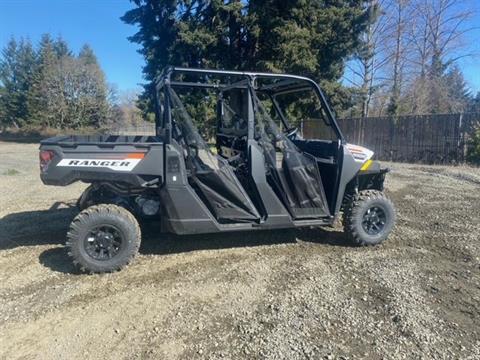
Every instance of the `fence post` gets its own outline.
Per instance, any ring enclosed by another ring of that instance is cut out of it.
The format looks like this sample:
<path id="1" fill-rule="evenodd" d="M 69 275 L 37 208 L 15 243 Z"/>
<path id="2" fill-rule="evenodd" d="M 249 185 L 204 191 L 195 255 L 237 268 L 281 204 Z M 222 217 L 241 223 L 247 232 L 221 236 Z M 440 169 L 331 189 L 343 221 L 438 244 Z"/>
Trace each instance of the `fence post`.
<path id="1" fill-rule="evenodd" d="M 456 150 L 457 156 L 457 164 L 458 162 L 464 163 L 465 159 L 466 156 L 464 147 L 462 143 L 463 143 L 463 133 L 462 129 L 463 121 L 463 114 L 462 112 L 459 116 L 458 121 L 458 135 L 457 152 Z M 458 156 L 460 154 L 461 158 L 459 162 Z"/>
<path id="2" fill-rule="evenodd" d="M 390 130 L 390 136 L 388 150 L 390 157 L 389 161 L 394 161 L 393 148 L 394 145 L 396 140 L 395 137 L 396 132 L 395 129 L 395 118 L 396 117 L 392 116 L 389 118 Z"/>

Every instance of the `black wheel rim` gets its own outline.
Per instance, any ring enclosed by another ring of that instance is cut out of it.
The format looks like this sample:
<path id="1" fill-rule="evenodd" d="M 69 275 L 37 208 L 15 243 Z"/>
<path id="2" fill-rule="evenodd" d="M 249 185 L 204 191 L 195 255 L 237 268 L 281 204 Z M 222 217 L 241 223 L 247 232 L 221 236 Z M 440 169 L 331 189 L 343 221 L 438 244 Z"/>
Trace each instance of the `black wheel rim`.
<path id="1" fill-rule="evenodd" d="M 383 232 L 385 228 L 386 220 L 386 215 L 385 210 L 378 206 L 373 206 L 368 208 L 363 217 L 362 222 L 362 226 L 365 232 L 369 235 L 375 236 Z"/>
<path id="2" fill-rule="evenodd" d="M 124 243 L 124 239 L 120 230 L 118 230 L 114 225 L 99 225 L 90 230 L 85 239 L 85 252 L 92 258 L 99 261 L 106 261 L 111 259 L 117 255 L 121 250 Z"/>

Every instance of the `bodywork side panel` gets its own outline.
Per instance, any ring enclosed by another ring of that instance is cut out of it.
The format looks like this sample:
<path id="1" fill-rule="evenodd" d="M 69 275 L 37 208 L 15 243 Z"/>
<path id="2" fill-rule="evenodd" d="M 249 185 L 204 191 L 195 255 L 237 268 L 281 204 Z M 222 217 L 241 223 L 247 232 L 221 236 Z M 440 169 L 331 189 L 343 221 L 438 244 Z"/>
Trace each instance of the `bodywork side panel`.
<path id="1" fill-rule="evenodd" d="M 386 173 L 390 170 L 381 168 L 379 163 L 375 161 L 372 162 L 368 170 L 361 169 L 369 159 L 367 158 L 360 161 L 344 146 L 343 149 L 343 158 L 341 168 L 341 172 L 335 209 L 335 216 L 339 213 L 345 200 L 345 196 L 349 193 L 362 190 L 369 189 L 383 190 L 383 184 Z"/>
<path id="2" fill-rule="evenodd" d="M 262 198 L 268 210 L 268 217 L 264 223 L 243 223 L 221 224 L 216 220 L 207 207 L 189 184 L 187 171 L 181 148 L 177 145 L 173 144 L 166 146 L 166 157 L 167 171 L 168 175 L 165 180 L 165 185 L 160 191 L 161 202 L 163 207 L 164 220 L 168 230 L 177 234 L 190 234 L 211 233 L 223 231 L 254 230 L 277 228 L 286 228 L 294 226 L 290 216 L 278 200 L 271 191 L 265 179 L 263 183 L 268 188 L 267 199 Z M 261 177 L 265 178 L 265 174 L 263 169 L 263 165 L 258 164 L 256 174 Z M 175 163 L 176 172 L 168 168 L 169 163 Z"/>
<path id="3" fill-rule="evenodd" d="M 346 188 L 348 184 L 356 175 L 362 167 L 362 163 L 356 162 L 351 153 L 350 153 L 344 145 L 343 150 L 341 165 L 341 170 L 336 201 L 335 212 L 335 216 L 339 214 L 343 200 Z"/>
<path id="4" fill-rule="evenodd" d="M 163 208 L 164 220 L 168 230 L 174 233 L 179 234 L 206 233 L 219 231 L 214 221 L 207 208 L 195 193 L 188 183 L 188 176 L 182 151 L 179 145 L 170 144 L 165 146 L 165 154 L 167 167 L 166 170 L 167 174 L 164 187 L 160 191 L 161 204 Z"/>

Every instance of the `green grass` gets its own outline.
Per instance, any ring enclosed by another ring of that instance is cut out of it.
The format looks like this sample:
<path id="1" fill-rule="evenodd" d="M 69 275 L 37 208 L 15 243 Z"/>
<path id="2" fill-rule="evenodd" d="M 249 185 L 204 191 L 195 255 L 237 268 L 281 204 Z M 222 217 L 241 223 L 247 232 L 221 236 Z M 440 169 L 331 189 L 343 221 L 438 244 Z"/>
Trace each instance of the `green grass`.
<path id="1" fill-rule="evenodd" d="M 3 175 L 11 176 L 18 175 L 20 172 L 15 169 L 7 169 L 7 170 L 3 172 Z"/>

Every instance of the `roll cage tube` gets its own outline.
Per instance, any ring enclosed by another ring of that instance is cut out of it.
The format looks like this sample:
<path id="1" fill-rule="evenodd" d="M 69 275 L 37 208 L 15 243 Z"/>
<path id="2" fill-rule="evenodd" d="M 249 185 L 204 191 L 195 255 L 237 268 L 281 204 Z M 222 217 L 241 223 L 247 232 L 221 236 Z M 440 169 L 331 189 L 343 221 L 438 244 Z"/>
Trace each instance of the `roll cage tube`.
<path id="1" fill-rule="evenodd" d="M 323 121 L 328 120 L 327 125 L 332 127 L 341 143 L 345 145 L 345 140 L 343 135 L 328 104 L 326 98 L 318 84 L 311 79 L 301 76 L 286 74 L 279 74 L 255 72 L 218 70 L 176 67 L 168 66 L 162 72 L 155 80 L 156 96 L 156 103 L 160 105 L 160 92 L 165 86 L 184 87 L 191 87 L 220 89 L 232 87 L 233 83 L 237 83 L 238 81 L 231 83 L 215 83 L 201 82 L 173 81 L 171 79 L 173 74 L 184 74 L 211 75 L 246 77 L 251 84 L 255 84 L 257 79 L 284 79 L 283 85 L 294 84 L 291 80 L 303 81 L 307 82 L 317 95 L 319 99 L 327 119 L 322 116 Z M 157 113 L 156 122 L 156 128 L 158 136 L 162 128 L 166 130 L 166 141 L 171 142 L 171 128 L 172 130 L 170 105 L 168 97 L 168 91 L 164 91 L 164 103 L 163 120 Z M 301 90 L 302 87 L 293 88 L 286 86 L 283 92 L 281 89 L 278 93 L 287 92 L 294 90 Z M 278 84 L 271 84 L 268 88 L 273 90 Z M 309 86 L 304 86 L 303 88 L 309 88 Z M 262 91 L 262 88 L 256 90 Z M 287 126 L 288 122 L 283 125 Z M 162 124 L 159 123 L 162 119 Z"/>
<path id="2" fill-rule="evenodd" d="M 270 94 L 268 94 L 269 97 L 277 114 L 278 114 L 282 123 L 286 130 L 291 128 L 290 124 L 285 116 L 278 103 L 278 102 L 275 97 Z"/>

